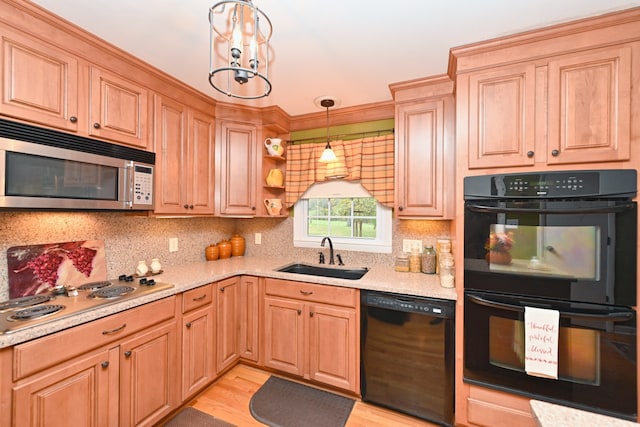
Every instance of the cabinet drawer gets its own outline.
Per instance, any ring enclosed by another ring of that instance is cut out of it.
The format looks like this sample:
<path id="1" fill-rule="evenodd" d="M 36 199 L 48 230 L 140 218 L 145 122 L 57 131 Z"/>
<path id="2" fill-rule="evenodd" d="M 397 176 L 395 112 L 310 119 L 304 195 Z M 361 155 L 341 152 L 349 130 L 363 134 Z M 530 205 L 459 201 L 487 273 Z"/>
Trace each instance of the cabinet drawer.
<path id="1" fill-rule="evenodd" d="M 175 296 L 167 298 L 138 307 L 40 338 L 14 347 L 14 381 L 94 349 L 168 319 L 174 318 L 175 312 Z"/>
<path id="2" fill-rule="evenodd" d="M 265 292 L 269 295 L 293 298 L 300 300 L 326 303 L 328 304 L 355 307 L 357 303 L 357 289 L 340 287 L 328 285 L 322 285 L 276 279 L 266 279 L 265 284 Z"/>
<path id="3" fill-rule="evenodd" d="M 212 303 L 212 285 L 206 285 L 201 287 L 200 287 L 184 292 L 182 298 L 182 313 L 185 313 L 189 311 L 206 305 Z"/>

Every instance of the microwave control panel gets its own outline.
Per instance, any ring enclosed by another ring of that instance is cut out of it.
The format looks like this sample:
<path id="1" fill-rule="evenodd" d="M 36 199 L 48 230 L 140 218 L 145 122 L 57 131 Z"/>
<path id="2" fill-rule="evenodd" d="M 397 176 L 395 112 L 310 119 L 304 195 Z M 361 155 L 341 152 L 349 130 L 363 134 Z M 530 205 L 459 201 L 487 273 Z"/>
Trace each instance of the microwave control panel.
<path id="1" fill-rule="evenodd" d="M 134 204 L 143 205 L 153 205 L 153 167 L 148 166 L 134 165 L 134 172 L 133 184 L 134 192 Z"/>

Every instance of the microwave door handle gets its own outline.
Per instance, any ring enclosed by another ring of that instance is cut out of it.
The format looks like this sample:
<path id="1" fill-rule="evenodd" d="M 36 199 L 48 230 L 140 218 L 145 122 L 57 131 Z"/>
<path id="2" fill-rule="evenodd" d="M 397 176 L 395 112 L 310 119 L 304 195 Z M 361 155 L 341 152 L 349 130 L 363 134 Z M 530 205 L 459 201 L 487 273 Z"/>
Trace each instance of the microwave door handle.
<path id="1" fill-rule="evenodd" d="M 560 317 L 569 318 L 575 318 L 617 322 L 624 322 L 633 319 L 634 315 L 633 311 L 606 312 L 598 313 L 586 313 L 566 311 L 559 311 Z M 478 304 L 492 308 L 504 309 L 505 310 L 517 312 L 524 312 L 524 307 L 520 305 L 511 304 L 495 301 L 474 295 L 467 295 L 467 298 Z"/>
<path id="2" fill-rule="evenodd" d="M 124 203 L 126 208 L 133 209 L 134 193 L 134 175 L 133 162 L 127 161 L 125 165 L 125 177 L 126 187 L 125 189 L 126 195 Z"/>
<path id="3" fill-rule="evenodd" d="M 501 207 L 471 204 L 467 205 L 468 209 L 474 212 L 483 213 L 524 213 L 547 214 L 587 214 L 614 213 L 623 212 L 634 208 L 634 204 L 632 202 L 609 207 L 587 208 L 582 207 L 570 209 L 570 208 L 557 209 L 537 208 L 532 209 L 522 208 L 517 208 Z"/>

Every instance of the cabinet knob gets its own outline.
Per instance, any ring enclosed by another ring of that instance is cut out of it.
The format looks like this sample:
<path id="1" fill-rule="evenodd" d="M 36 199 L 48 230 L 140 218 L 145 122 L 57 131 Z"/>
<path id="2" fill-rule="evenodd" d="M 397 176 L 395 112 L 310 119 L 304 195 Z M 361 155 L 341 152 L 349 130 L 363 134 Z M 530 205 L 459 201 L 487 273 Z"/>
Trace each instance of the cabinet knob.
<path id="1" fill-rule="evenodd" d="M 101 363 L 101 367 L 103 368 L 107 368 L 109 366 L 109 362 L 108 361 L 104 361 Z"/>
<path id="2" fill-rule="evenodd" d="M 312 317 L 314 316 L 314 312 L 310 312 L 309 314 L 311 318 Z"/>
<path id="3" fill-rule="evenodd" d="M 95 129 L 98 129 L 102 126 L 98 123 L 94 123 L 93 126 Z"/>
<path id="4" fill-rule="evenodd" d="M 301 309 L 297 309 L 298 316 L 299 315 L 303 312 L 302 311 Z"/>
<path id="5" fill-rule="evenodd" d="M 556 157 L 560 154 L 559 150 L 555 149 L 554 150 L 553 149 L 551 153 L 552 155 L 552 156 Z"/>
<path id="6" fill-rule="evenodd" d="M 77 117 L 76 116 L 72 116 L 69 118 L 70 122 L 75 123 L 78 121 Z"/>
<path id="7" fill-rule="evenodd" d="M 189 207 L 189 205 L 187 204 L 185 204 L 183 205 L 184 209 L 188 209 Z"/>
<path id="8" fill-rule="evenodd" d="M 399 209 L 401 211 L 405 210 L 404 209 L 404 207 L 403 206 L 399 206 L 398 210 Z"/>
<path id="9" fill-rule="evenodd" d="M 221 287 L 219 288 L 220 292 L 224 292 L 225 290 L 225 288 L 223 287 Z"/>
<path id="10" fill-rule="evenodd" d="M 127 358 L 131 356 L 132 352 L 130 351 L 125 351 L 124 354 L 125 357 Z"/>
<path id="11" fill-rule="evenodd" d="M 528 158 L 530 158 L 534 157 L 534 151 L 528 151 L 526 154 Z"/>
<path id="12" fill-rule="evenodd" d="M 191 328 L 192 324 L 193 323 L 189 322 L 185 324 L 186 328 Z"/>
<path id="13" fill-rule="evenodd" d="M 189 209 L 194 209 L 194 205 L 189 205 Z"/>
<path id="14" fill-rule="evenodd" d="M 255 211 L 256 209 L 255 205 L 254 207 L 253 205 L 251 208 L 252 211 Z"/>

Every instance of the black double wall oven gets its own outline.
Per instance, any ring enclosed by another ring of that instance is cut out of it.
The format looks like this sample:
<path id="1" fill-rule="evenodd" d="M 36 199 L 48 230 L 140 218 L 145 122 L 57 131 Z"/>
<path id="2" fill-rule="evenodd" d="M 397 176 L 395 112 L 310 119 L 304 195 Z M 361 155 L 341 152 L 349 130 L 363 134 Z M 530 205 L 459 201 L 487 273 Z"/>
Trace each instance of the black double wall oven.
<path id="1" fill-rule="evenodd" d="M 636 286 L 637 209 L 635 201 L 637 177 L 635 170 L 587 170 L 477 176 L 465 178 L 464 247 L 464 381 L 533 398 L 635 421 L 637 417 Z"/>

